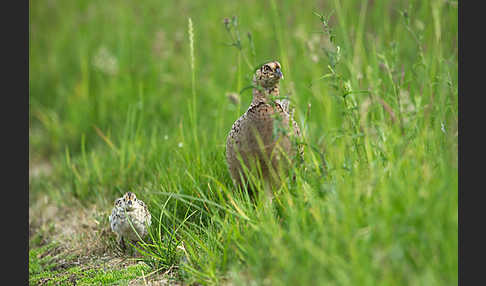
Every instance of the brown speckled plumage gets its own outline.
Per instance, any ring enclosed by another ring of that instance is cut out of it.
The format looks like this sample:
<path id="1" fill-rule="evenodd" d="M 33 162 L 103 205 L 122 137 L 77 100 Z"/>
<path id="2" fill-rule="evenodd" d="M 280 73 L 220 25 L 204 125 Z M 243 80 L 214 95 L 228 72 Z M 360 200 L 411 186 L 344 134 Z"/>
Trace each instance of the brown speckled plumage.
<path id="1" fill-rule="evenodd" d="M 226 142 L 226 158 L 231 177 L 236 185 L 241 185 L 246 179 L 239 159 L 239 155 L 247 168 L 254 174 L 257 169 L 255 164 L 259 164 L 262 172 L 263 179 L 270 184 L 277 185 L 281 182 L 281 174 L 277 171 L 287 167 L 289 162 L 286 158 L 291 159 L 297 154 L 302 155 L 302 150 L 291 140 L 301 136 L 300 129 L 290 113 L 287 100 L 278 99 L 279 93 L 279 81 L 283 76 L 280 70 L 280 63 L 274 61 L 266 64 L 256 71 L 254 79 L 253 99 L 248 109 L 233 125 Z"/>

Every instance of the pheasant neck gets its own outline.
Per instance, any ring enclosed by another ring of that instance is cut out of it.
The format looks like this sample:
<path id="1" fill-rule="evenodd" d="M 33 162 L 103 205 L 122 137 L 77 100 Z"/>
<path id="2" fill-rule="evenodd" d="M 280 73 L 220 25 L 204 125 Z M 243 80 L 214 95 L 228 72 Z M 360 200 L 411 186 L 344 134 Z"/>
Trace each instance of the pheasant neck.
<path id="1" fill-rule="evenodd" d="M 259 104 L 257 103 L 263 102 L 268 103 L 268 100 L 272 98 L 280 96 L 279 95 L 279 88 L 278 84 L 272 87 L 268 88 L 264 88 L 262 87 L 253 89 L 253 94 L 252 105 Z"/>

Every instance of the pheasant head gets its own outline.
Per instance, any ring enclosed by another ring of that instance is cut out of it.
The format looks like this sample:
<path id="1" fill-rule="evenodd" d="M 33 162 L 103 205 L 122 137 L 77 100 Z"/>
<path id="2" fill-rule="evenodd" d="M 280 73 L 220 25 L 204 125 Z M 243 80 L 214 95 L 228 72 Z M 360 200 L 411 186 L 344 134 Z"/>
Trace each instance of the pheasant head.
<path id="1" fill-rule="evenodd" d="M 267 63 L 263 65 L 258 69 L 256 71 L 254 77 L 254 84 L 268 90 L 276 87 L 280 79 L 283 79 L 283 75 L 281 71 L 281 64 L 277 61 L 273 61 Z"/>
<path id="2" fill-rule="evenodd" d="M 134 193 L 130 192 L 126 192 L 123 197 L 123 203 L 124 201 L 126 211 L 132 211 L 135 207 L 135 206 L 138 201 Z"/>

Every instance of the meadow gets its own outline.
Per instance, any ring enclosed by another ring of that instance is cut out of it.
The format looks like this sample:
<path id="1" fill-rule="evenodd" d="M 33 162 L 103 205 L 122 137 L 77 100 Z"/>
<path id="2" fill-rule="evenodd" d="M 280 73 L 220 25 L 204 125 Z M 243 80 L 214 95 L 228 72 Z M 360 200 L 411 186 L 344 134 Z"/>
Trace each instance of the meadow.
<path id="1" fill-rule="evenodd" d="M 96 207 L 96 234 L 104 252 L 119 255 L 107 220 L 115 199 L 130 190 L 147 203 L 152 215 L 152 225 L 147 242 L 136 245 L 142 264 L 118 269 L 116 273 L 100 274 L 101 265 L 85 269 L 70 264 L 68 268 L 56 267 L 53 253 L 42 255 L 50 246 L 64 243 L 55 239 L 49 227 L 34 227 L 36 215 L 29 216 L 29 284 L 64 283 L 72 276 L 81 285 L 127 283 L 142 273 L 174 274 L 174 283 L 214 285 L 457 285 L 458 277 L 458 1 L 352 1 L 186 1 L 62 1 L 30 1 L 29 18 L 29 205 L 32 212 L 40 201 L 78 212 Z M 254 200 L 233 187 L 225 159 L 225 141 L 233 122 L 245 111 L 251 100 L 250 84 L 254 69 L 260 64 L 277 59 L 282 65 L 281 94 L 289 98 L 304 137 L 305 161 L 291 170 L 296 180 L 288 179 L 275 193 L 269 205 L 263 195 Z M 81 252 L 63 257 L 64 261 L 80 261 Z M 87 237 L 81 227 L 71 235 Z M 39 217 L 47 213 L 45 204 L 38 211 Z"/>

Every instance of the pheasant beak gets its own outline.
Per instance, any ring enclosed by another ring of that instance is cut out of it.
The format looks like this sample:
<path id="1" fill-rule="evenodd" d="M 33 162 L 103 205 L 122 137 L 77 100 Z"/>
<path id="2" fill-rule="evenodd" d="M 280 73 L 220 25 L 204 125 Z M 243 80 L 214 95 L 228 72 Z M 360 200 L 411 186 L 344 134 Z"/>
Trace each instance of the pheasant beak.
<path id="1" fill-rule="evenodd" d="M 281 68 L 277 68 L 275 72 L 275 75 L 279 77 L 281 79 L 285 78 L 284 77 L 280 69 Z"/>
<path id="2" fill-rule="evenodd" d="M 133 208 L 133 204 L 131 200 L 129 200 L 127 204 L 128 204 L 126 208 L 127 211 L 131 211 L 135 208 Z"/>

